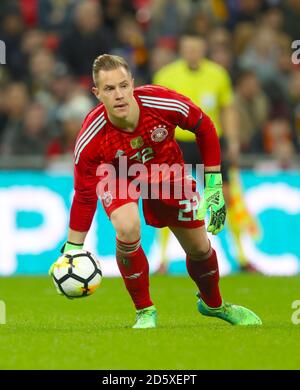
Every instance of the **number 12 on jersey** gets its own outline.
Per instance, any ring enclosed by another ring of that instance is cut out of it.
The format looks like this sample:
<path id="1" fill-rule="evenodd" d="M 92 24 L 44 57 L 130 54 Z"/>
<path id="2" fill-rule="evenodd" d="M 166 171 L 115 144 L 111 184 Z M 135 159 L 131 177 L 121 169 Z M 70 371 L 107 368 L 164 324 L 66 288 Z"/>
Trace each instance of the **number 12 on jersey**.
<path id="1" fill-rule="evenodd" d="M 150 160 L 154 157 L 154 152 L 152 148 L 150 147 L 146 147 L 148 148 L 145 148 L 140 151 L 139 151 L 132 156 L 131 155 L 130 160 L 136 160 L 144 164 L 146 162 Z"/>

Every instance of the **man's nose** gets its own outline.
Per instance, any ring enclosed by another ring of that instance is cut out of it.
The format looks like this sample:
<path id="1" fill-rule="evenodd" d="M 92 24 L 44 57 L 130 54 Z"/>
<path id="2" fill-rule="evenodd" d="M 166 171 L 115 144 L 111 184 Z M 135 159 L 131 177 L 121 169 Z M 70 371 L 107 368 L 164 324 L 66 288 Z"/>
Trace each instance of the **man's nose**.
<path id="1" fill-rule="evenodd" d="M 117 100 L 118 99 L 122 99 L 123 97 L 123 96 L 122 92 L 120 88 L 116 88 L 115 92 Z"/>

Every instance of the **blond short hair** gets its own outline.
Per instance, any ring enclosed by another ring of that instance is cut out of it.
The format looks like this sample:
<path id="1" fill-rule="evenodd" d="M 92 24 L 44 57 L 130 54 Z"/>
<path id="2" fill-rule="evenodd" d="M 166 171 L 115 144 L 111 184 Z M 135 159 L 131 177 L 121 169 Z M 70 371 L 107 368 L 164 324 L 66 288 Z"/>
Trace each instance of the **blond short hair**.
<path id="1" fill-rule="evenodd" d="M 98 78 L 98 74 L 100 70 L 108 71 L 117 69 L 121 67 L 123 67 L 131 76 L 131 72 L 128 64 L 124 58 L 116 55 L 103 54 L 103 55 L 98 56 L 94 61 L 93 66 L 93 80 L 95 85 L 97 85 Z"/>

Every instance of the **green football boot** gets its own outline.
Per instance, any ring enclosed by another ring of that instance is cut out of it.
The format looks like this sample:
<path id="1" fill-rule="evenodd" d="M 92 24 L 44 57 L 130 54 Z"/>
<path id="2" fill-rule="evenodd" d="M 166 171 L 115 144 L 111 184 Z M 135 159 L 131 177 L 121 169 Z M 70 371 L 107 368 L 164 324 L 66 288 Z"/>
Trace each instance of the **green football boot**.
<path id="1" fill-rule="evenodd" d="M 224 320 L 228 322 L 233 325 L 241 325 L 245 326 L 252 325 L 262 325 L 262 321 L 255 313 L 248 309 L 242 306 L 235 305 L 230 303 L 223 302 L 223 304 L 218 308 L 212 308 L 206 305 L 206 303 L 197 295 L 199 298 L 198 303 L 197 301 L 198 310 L 200 313 L 206 316 L 216 317 Z"/>
<path id="2" fill-rule="evenodd" d="M 136 322 L 133 327 L 134 329 L 138 329 L 155 328 L 156 326 L 157 312 L 155 306 L 151 306 L 146 308 L 139 310 L 136 311 Z"/>

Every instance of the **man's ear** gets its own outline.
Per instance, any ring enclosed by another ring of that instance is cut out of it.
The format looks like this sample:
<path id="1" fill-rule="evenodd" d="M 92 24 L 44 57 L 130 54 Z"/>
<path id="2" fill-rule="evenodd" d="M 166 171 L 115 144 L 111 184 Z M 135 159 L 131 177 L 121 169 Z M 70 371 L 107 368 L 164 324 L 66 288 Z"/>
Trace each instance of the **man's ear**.
<path id="1" fill-rule="evenodd" d="M 96 97 L 99 101 L 101 99 L 98 97 L 99 93 L 99 91 L 97 87 L 92 87 L 92 92 Z"/>

